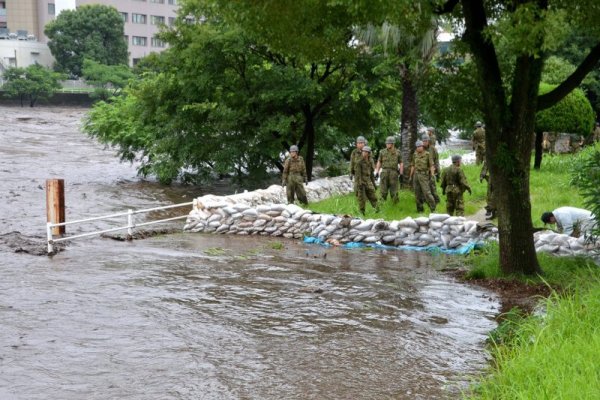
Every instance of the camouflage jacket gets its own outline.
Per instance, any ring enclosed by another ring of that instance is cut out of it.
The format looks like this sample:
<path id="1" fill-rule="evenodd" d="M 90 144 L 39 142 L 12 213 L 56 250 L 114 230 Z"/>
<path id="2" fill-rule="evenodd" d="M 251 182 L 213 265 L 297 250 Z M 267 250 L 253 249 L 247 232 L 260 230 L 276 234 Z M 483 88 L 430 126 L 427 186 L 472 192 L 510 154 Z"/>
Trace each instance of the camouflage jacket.
<path id="1" fill-rule="evenodd" d="M 389 169 L 398 170 L 399 166 L 402 162 L 402 158 L 399 150 L 395 148 L 389 149 L 385 148 L 380 151 L 379 155 L 378 162 L 381 162 L 381 167 L 384 169 Z"/>
<path id="2" fill-rule="evenodd" d="M 369 159 L 366 160 L 361 158 L 356 164 L 355 169 L 355 181 L 358 186 L 365 185 L 374 188 L 375 184 L 373 162 Z"/>
<path id="3" fill-rule="evenodd" d="M 475 130 L 473 134 L 472 141 L 473 147 L 474 149 L 481 148 L 485 148 L 485 131 L 484 129 L 480 127 Z"/>
<path id="4" fill-rule="evenodd" d="M 307 179 L 307 175 L 305 163 L 302 156 L 298 156 L 295 160 L 291 157 L 288 157 L 285 162 L 283 171 L 282 180 L 285 184 L 289 175 L 300 175 L 304 181 Z"/>
<path id="5" fill-rule="evenodd" d="M 434 167 L 434 173 L 437 174 L 440 172 L 439 154 L 436 148 L 430 144 L 427 149 L 427 150 L 431 155 Z"/>
<path id="6" fill-rule="evenodd" d="M 462 193 L 466 190 L 470 188 L 463 170 L 458 166 L 454 164 L 446 168 L 445 168 L 442 175 L 441 186 L 444 191 L 448 192 L 452 191 Z"/>
<path id="7" fill-rule="evenodd" d="M 428 151 L 424 151 L 420 153 L 416 151 L 412 154 L 411 163 L 411 168 L 415 167 L 414 168 L 414 173 L 428 173 L 433 165 L 433 161 L 431 155 Z"/>

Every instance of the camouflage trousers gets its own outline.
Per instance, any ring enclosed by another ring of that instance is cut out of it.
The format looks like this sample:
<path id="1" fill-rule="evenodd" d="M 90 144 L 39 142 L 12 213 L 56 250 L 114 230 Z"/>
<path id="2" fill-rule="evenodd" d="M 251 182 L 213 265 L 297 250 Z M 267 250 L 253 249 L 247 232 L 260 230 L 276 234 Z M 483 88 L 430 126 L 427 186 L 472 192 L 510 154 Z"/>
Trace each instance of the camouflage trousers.
<path id="1" fill-rule="evenodd" d="M 430 190 L 431 193 L 437 206 L 438 203 L 439 205 L 440 199 L 440 198 L 437 193 L 436 179 L 435 176 L 431 176 L 429 180 Z"/>
<path id="2" fill-rule="evenodd" d="M 398 172 L 393 169 L 385 169 L 381 171 L 380 184 L 380 191 L 381 201 L 384 202 L 387 198 L 388 192 L 394 204 L 398 202 Z"/>
<path id="3" fill-rule="evenodd" d="M 476 165 L 478 165 L 482 164 L 485 158 L 485 147 L 481 146 L 477 146 L 475 150 L 476 154 Z"/>
<path id="4" fill-rule="evenodd" d="M 430 178 L 428 173 L 424 173 L 416 172 L 413 177 L 414 182 L 413 183 L 414 187 L 417 210 L 419 212 L 423 211 L 423 202 L 426 201 L 431 211 L 431 212 L 435 211 L 436 205 L 435 200 L 431 194 L 430 185 Z"/>
<path id="5" fill-rule="evenodd" d="M 295 196 L 302 204 L 308 204 L 302 176 L 300 175 L 291 174 L 287 177 L 286 188 L 286 192 L 288 204 L 293 204 Z"/>
<path id="6" fill-rule="evenodd" d="M 365 184 L 357 185 L 356 195 L 359 205 L 360 212 L 364 215 L 365 211 L 366 202 L 368 199 L 374 209 L 378 210 L 377 199 L 375 189 L 372 185 Z"/>
<path id="7" fill-rule="evenodd" d="M 496 210 L 496 208 L 494 196 L 494 192 L 492 184 L 490 182 L 491 178 L 487 178 L 487 185 L 486 202 L 487 200 L 486 210 L 491 212 Z"/>
<path id="8" fill-rule="evenodd" d="M 446 192 L 446 203 L 447 213 L 452 216 L 456 212 L 456 216 L 464 216 L 464 205 L 463 192 L 456 187 L 452 188 L 448 188 Z"/>

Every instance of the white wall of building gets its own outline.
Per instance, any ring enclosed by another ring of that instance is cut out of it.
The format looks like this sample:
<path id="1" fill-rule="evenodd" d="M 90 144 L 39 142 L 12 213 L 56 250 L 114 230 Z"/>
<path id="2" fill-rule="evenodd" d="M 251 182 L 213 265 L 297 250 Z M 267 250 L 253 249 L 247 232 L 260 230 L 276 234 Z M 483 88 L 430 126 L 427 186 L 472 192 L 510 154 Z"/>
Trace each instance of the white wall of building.
<path id="1" fill-rule="evenodd" d="M 47 45 L 36 41 L 18 40 L 0 40 L 0 73 L 4 68 L 13 67 L 25 67 L 37 63 L 46 67 L 52 67 L 55 61 Z"/>

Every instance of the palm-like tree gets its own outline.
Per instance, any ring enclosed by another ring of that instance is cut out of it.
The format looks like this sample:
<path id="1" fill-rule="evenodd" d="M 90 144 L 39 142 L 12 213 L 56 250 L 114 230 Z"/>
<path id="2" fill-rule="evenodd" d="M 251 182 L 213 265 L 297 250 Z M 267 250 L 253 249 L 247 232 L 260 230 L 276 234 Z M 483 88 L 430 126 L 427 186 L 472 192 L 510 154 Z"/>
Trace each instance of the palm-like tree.
<path id="1" fill-rule="evenodd" d="M 406 166 L 410 162 L 410 158 L 415 149 L 415 143 L 417 139 L 419 110 L 418 91 L 419 83 L 427 72 L 431 60 L 436 49 L 436 42 L 438 24 L 436 19 L 432 18 L 420 27 L 402 27 L 385 22 L 380 26 L 369 25 L 356 29 L 356 37 L 368 47 L 381 47 L 386 55 L 394 56 L 397 61 L 397 66 L 402 82 L 401 140 L 401 149 L 403 161 Z"/>

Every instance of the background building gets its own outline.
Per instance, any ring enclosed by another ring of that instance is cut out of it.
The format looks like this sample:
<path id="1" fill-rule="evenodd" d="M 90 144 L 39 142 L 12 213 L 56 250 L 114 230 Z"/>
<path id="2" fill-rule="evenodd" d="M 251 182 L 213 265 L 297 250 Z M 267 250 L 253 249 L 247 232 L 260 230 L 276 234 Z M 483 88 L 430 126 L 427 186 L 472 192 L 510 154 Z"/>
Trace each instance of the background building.
<path id="1" fill-rule="evenodd" d="M 1 50 L 6 47 L 14 48 L 23 46 L 9 45 L 3 41 L 23 40 L 36 41 L 45 44 L 48 40 L 43 32 L 46 24 L 51 21 L 63 10 L 87 4 L 100 4 L 113 6 L 120 12 L 124 21 L 124 40 L 128 42 L 129 62 L 132 67 L 142 58 L 152 52 L 160 52 L 166 47 L 165 43 L 155 37 L 161 24 L 172 25 L 176 16 L 177 6 L 177 0 L 0 0 L 0 48 L 1 62 L 5 65 L 9 65 L 12 61 L 4 59 L 6 51 Z M 22 66 L 18 61 L 19 57 L 13 54 L 14 62 Z M 46 64 L 42 58 L 38 57 L 40 63 Z"/>

